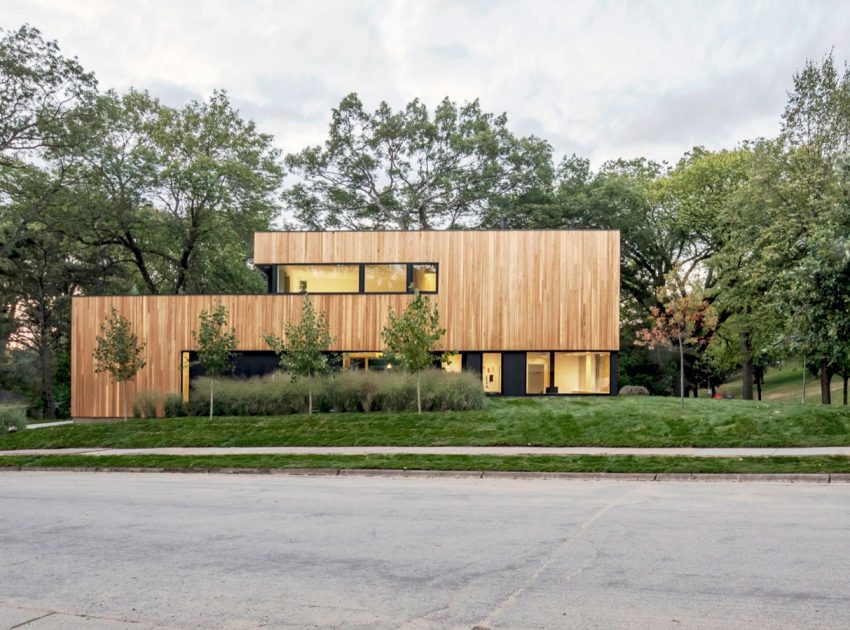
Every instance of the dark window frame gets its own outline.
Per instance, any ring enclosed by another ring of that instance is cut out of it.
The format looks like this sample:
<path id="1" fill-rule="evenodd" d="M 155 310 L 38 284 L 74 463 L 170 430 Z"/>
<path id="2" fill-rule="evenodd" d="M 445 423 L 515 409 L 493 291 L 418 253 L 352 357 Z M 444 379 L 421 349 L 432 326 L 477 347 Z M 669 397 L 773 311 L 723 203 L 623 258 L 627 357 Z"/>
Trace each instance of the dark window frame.
<path id="1" fill-rule="evenodd" d="M 358 266 L 359 287 L 357 292 L 307 292 L 311 295 L 410 295 L 415 292 L 409 288 L 413 281 L 413 267 L 417 265 L 434 267 L 436 275 L 436 287 L 434 291 L 419 291 L 424 295 L 435 295 L 439 293 L 440 285 L 440 264 L 436 262 L 423 262 L 416 261 L 412 262 L 334 262 L 294 263 L 280 263 L 271 265 L 271 274 L 274 278 L 273 286 L 275 295 L 300 295 L 301 293 L 296 291 L 284 292 L 280 290 L 278 279 L 281 266 Z M 385 291 L 381 292 L 365 292 L 365 265 L 406 265 L 407 290 L 402 292 Z"/>

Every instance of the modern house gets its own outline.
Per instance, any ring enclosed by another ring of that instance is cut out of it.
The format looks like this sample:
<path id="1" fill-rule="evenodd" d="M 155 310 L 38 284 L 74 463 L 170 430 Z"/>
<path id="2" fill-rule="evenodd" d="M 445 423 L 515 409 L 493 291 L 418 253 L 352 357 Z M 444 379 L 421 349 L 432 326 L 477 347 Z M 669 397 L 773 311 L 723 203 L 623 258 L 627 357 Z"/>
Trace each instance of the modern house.
<path id="1" fill-rule="evenodd" d="M 72 416 L 80 418 L 121 416 L 121 389 L 111 383 L 108 374 L 96 374 L 92 355 L 100 325 L 113 306 L 130 321 L 138 337 L 145 341 L 147 364 L 127 390 L 131 399 L 138 391 L 178 392 L 188 396 L 192 373 L 193 329 L 197 329 L 199 312 L 222 301 L 239 338 L 236 373 L 258 374 L 274 370 L 278 362 L 263 340 L 263 333 L 280 331 L 280 321 L 299 318 L 303 290 L 309 293 L 315 306 L 326 314 L 342 369 L 383 369 L 381 332 L 390 307 L 400 311 L 412 298 L 410 286 L 432 296 L 439 308 L 442 326 L 447 329 L 441 348 L 453 354 L 442 369 L 480 372 L 484 390 L 492 395 L 616 394 L 619 339 L 620 242 L 617 231 L 337 231 L 329 232 L 265 232 L 256 234 L 254 262 L 268 277 L 268 294 L 212 295 L 91 296 L 72 299 Z"/>

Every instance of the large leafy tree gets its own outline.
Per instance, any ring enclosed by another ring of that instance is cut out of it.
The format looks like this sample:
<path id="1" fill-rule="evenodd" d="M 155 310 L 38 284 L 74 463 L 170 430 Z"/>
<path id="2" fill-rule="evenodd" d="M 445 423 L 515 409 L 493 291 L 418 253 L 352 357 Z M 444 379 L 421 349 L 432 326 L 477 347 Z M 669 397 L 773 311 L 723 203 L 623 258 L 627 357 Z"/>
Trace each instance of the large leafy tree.
<path id="1" fill-rule="evenodd" d="M 272 146 L 272 137 L 258 132 L 253 122 L 243 119 L 223 92 L 216 92 L 207 102 L 193 102 L 179 111 L 165 106 L 145 92 L 131 92 L 121 97 L 109 93 L 99 100 L 100 119 L 91 140 L 78 155 L 79 175 L 87 183 L 93 215 L 91 242 L 119 247 L 138 274 L 142 291 L 150 293 L 199 293 L 261 289 L 262 278 L 249 267 L 253 232 L 267 228 L 278 209 L 276 196 L 283 177 L 278 150 Z"/>
<path id="2" fill-rule="evenodd" d="M 313 405 L 313 387 L 312 378 L 324 373 L 328 367 L 328 359 L 327 352 L 334 341 L 329 329 L 324 313 L 316 311 L 306 292 L 303 296 L 302 309 L 300 319 L 297 323 L 283 322 L 283 338 L 272 334 L 266 334 L 264 338 L 269 347 L 280 357 L 281 365 L 291 374 L 292 378 L 306 377 L 308 390 L 308 415 L 312 415 Z"/>
<path id="3" fill-rule="evenodd" d="M 483 215 L 493 208 L 508 205 L 541 185 L 551 176 L 551 148 L 545 141 L 532 137 L 518 138 L 508 129 L 506 116 L 483 112 L 477 100 L 460 106 L 446 98 L 431 112 L 417 99 L 395 112 L 385 101 L 373 112 L 368 112 L 356 94 L 350 94 L 333 110 L 328 139 L 324 143 L 287 156 L 286 164 L 299 181 L 286 192 L 286 199 L 297 220 L 309 228 L 388 229 L 418 229 L 455 228 L 478 225 Z"/>
<path id="4" fill-rule="evenodd" d="M 76 59 L 63 56 L 56 42 L 44 40 L 39 30 L 26 24 L 15 30 L 0 29 L 0 167 L 12 164 L 11 154 L 57 148 L 67 145 L 69 138 L 68 129 L 76 125 L 75 120 L 81 113 L 81 106 L 91 99 L 97 86 L 94 76 L 84 70 Z"/>

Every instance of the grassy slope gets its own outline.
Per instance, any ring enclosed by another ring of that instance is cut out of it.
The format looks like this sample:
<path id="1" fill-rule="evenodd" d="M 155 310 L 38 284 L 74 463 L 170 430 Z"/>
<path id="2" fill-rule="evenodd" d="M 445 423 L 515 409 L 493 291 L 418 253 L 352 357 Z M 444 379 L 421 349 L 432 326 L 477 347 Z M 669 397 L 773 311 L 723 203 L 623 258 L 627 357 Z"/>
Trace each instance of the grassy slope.
<path id="1" fill-rule="evenodd" d="M 172 446 L 403 445 L 409 446 L 448 445 L 630 446 L 813 446 L 850 445 L 850 411 L 841 407 L 701 399 L 687 399 L 683 412 L 675 399 L 649 397 L 545 398 L 493 399 L 486 411 L 428 413 L 421 416 L 411 413 L 331 414 L 249 418 L 137 420 L 119 423 L 61 426 L 21 432 L 0 437 L 0 449 L 91 447 L 135 448 Z"/>
<path id="2" fill-rule="evenodd" d="M 162 456 L 152 455 L 130 456 L 14 456 L 0 457 L 0 470 L 4 467 L 120 467 L 209 469 L 214 468 L 258 468 L 265 469 L 310 468 L 386 469 L 559 472 L 673 473 L 850 473 L 850 457 L 823 457 L 717 458 L 608 456 L 576 456 L 564 457 L 542 456 L 507 457 L 489 456 L 433 456 L 411 455 L 333 456 L 282 456 L 254 455 L 232 456 Z"/>
<path id="3" fill-rule="evenodd" d="M 802 364 L 798 362 L 789 362 L 780 368 L 771 368 L 766 371 L 763 389 L 763 401 L 800 403 L 802 399 L 802 381 L 803 371 Z M 807 378 L 807 404 L 820 405 L 820 385 L 817 378 L 810 375 Z M 832 404 L 836 406 L 841 405 L 843 383 L 839 377 L 834 377 L 831 384 Z M 740 375 L 736 375 L 735 379 L 723 385 L 720 389 L 732 393 L 736 398 L 740 398 L 742 389 Z"/>

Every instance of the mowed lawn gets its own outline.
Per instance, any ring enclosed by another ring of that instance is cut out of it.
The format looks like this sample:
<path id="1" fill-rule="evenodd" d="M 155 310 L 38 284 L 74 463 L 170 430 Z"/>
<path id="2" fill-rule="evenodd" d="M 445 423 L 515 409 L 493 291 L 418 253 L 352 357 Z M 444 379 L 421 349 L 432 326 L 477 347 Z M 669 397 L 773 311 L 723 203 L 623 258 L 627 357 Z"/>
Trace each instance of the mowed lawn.
<path id="1" fill-rule="evenodd" d="M 660 447 L 811 446 L 850 446 L 850 412 L 847 408 L 731 400 L 687 399 L 683 411 L 676 399 L 656 397 L 586 397 L 582 398 L 543 398 L 491 399 L 486 410 L 478 412 L 391 413 L 349 413 L 263 417 L 181 418 L 61 426 L 25 431 L 0 437 L 0 449 L 95 447 L 134 448 L 180 446 L 332 446 L 372 445 L 377 446 L 495 446 L 499 445 Z"/>

